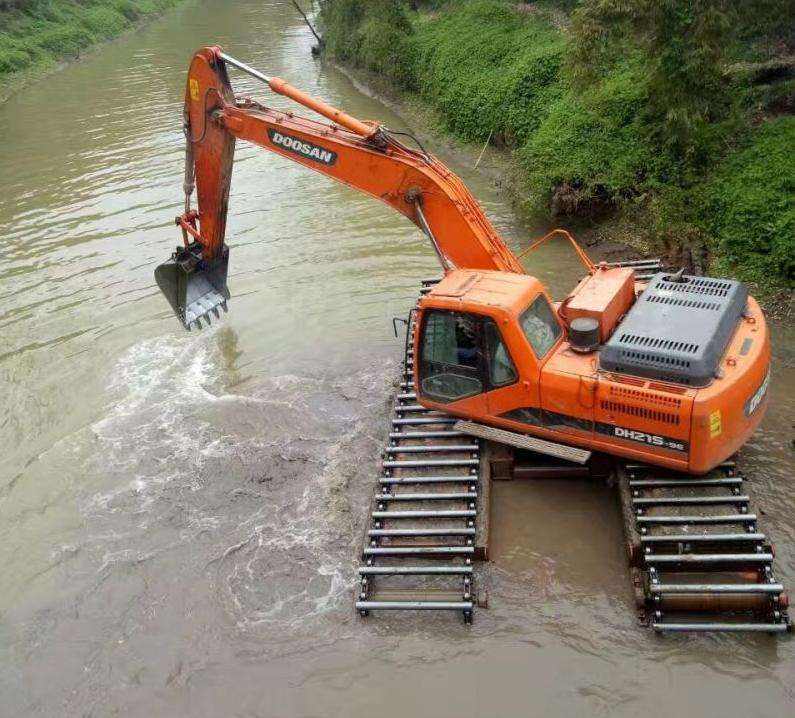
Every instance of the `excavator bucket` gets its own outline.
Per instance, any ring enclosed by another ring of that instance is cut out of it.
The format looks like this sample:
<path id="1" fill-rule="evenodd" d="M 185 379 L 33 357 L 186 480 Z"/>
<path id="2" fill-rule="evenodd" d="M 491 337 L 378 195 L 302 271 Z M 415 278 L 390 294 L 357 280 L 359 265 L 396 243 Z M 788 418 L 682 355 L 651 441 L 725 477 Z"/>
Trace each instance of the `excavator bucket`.
<path id="1" fill-rule="evenodd" d="M 224 245 L 218 257 L 210 263 L 202 259 L 200 245 L 194 244 L 189 247 L 178 247 L 171 259 L 157 267 L 155 271 L 156 282 L 177 316 L 189 332 L 193 326 L 201 329 L 203 318 L 210 326 L 212 316 L 219 317 L 219 309 L 227 310 L 227 301 L 230 295 L 227 285 L 227 277 L 229 257 L 228 247 Z"/>

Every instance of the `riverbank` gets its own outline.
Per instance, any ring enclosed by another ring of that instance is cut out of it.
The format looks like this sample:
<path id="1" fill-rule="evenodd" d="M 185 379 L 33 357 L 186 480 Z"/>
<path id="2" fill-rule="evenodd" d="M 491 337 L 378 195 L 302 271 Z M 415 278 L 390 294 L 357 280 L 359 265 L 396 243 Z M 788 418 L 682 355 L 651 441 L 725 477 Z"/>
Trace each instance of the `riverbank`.
<path id="1" fill-rule="evenodd" d="M 515 176 L 516 168 L 511 154 L 504 148 L 488 143 L 481 145 L 466 141 L 444 130 L 437 113 L 415 95 L 404 91 L 387 81 L 383 76 L 367 70 L 343 64 L 327 59 L 328 63 L 352 82 L 357 91 L 378 101 L 403 119 L 412 129 L 413 136 L 426 147 L 431 146 L 439 153 L 461 165 L 471 167 L 500 193 L 512 200 L 515 190 L 516 180 Z M 616 226 L 610 233 L 601 228 L 582 224 L 577 227 L 576 238 L 594 261 L 624 261 L 648 258 L 651 254 L 651 247 L 622 234 Z M 527 231 L 523 247 L 528 246 L 558 225 L 544 218 L 519 215 Z"/>
<path id="2" fill-rule="evenodd" d="M 524 3 L 490 0 L 461 3 L 412 3 L 417 11 L 398 1 L 328 0 L 322 4 L 321 18 L 328 54 L 338 63 L 370 71 L 380 84 L 429 109 L 445 131 L 464 141 L 501 148 L 512 157 L 504 184 L 526 215 L 634 244 L 696 271 L 735 275 L 754 285 L 754 292 L 788 305 L 795 285 L 795 171 L 787 157 L 795 140 L 791 68 L 780 58 L 787 48 L 772 41 L 780 29 L 774 26 L 757 27 L 720 57 L 723 92 L 710 94 L 690 76 L 681 80 L 688 90 L 711 103 L 699 113 L 671 87 L 659 87 L 660 75 L 642 38 L 632 43 L 634 28 L 626 20 L 628 41 L 604 52 L 586 82 L 577 73 L 576 56 L 588 38 L 567 2 Z M 668 98 L 666 107 L 657 107 L 661 94 Z"/>
<path id="3" fill-rule="evenodd" d="M 86 0 L 79 2 L 72 0 L 0 0 L 0 104 L 27 84 L 68 63 L 76 60 L 98 44 L 113 39 L 172 8 L 184 0 Z"/>

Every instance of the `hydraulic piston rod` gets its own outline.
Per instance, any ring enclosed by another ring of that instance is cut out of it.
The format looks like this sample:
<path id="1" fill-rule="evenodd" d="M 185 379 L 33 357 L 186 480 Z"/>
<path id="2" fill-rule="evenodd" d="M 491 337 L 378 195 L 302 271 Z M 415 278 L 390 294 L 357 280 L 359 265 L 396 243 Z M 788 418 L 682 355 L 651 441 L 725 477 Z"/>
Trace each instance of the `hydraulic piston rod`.
<path id="1" fill-rule="evenodd" d="M 264 82 L 275 92 L 291 99 L 305 107 L 331 120 L 341 126 L 363 137 L 368 138 L 372 137 L 379 132 L 380 126 L 376 124 L 367 124 L 320 100 L 315 99 L 294 87 L 279 77 L 270 77 L 250 66 L 219 50 L 218 55 L 222 60 L 255 78 Z"/>

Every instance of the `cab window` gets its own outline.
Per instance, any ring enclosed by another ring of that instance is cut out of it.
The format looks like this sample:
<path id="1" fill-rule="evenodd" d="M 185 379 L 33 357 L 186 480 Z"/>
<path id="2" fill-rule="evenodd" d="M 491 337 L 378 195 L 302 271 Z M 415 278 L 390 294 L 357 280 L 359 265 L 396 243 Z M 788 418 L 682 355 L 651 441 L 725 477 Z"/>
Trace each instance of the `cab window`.
<path id="1" fill-rule="evenodd" d="M 554 315 L 553 309 L 544 295 L 540 293 L 520 318 L 520 323 L 523 331 L 534 352 L 539 359 L 546 355 L 561 335 L 562 330 Z"/>
<path id="2" fill-rule="evenodd" d="M 498 327 L 494 321 L 487 318 L 484 322 L 484 339 L 485 349 L 488 366 L 490 388 L 497 388 L 509 385 L 517 381 L 518 374 L 500 334 Z"/>
<path id="3" fill-rule="evenodd" d="M 480 318 L 472 315 L 446 311 L 430 310 L 425 323 L 421 347 L 420 370 L 421 392 L 433 400 L 441 402 L 451 402 L 483 392 L 482 369 L 482 353 L 480 347 Z"/>

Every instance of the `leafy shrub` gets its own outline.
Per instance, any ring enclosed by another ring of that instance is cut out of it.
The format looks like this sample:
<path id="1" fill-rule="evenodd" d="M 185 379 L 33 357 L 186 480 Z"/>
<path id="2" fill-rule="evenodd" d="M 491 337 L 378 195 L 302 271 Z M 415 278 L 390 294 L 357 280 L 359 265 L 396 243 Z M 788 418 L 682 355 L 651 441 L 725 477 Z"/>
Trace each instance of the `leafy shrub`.
<path id="1" fill-rule="evenodd" d="M 615 71 L 604 80 L 581 93 L 569 91 L 557 98 L 538 128 L 517 153 L 526 183 L 529 209 L 543 214 L 552 203 L 556 214 L 592 214 L 609 209 L 643 193 L 658 184 L 672 171 L 670 158 L 659 152 L 650 138 L 650 130 L 644 113 L 648 99 L 648 88 L 641 69 L 634 62 Z M 560 192 L 567 192 L 572 195 L 567 202 Z"/>
<path id="2" fill-rule="evenodd" d="M 142 15 L 142 9 L 139 7 L 140 3 L 136 3 L 131 0 L 112 0 L 110 6 L 117 12 L 121 14 L 130 21 L 133 21 Z"/>
<path id="3" fill-rule="evenodd" d="M 410 87 L 414 85 L 411 39 L 413 29 L 407 18 L 405 4 L 399 0 L 327 0 L 322 5 L 321 18 L 328 50 L 336 59 L 379 74 L 403 87 Z"/>
<path id="4" fill-rule="evenodd" d="M 24 67 L 28 65 L 30 61 L 30 54 L 16 45 L 0 33 L 0 74 L 9 73 L 20 67 Z"/>
<path id="5" fill-rule="evenodd" d="M 61 25 L 53 23 L 40 31 L 35 39 L 36 44 L 56 56 L 60 56 L 74 54 L 80 49 L 88 44 L 92 38 L 88 31 L 82 26 Z"/>
<path id="6" fill-rule="evenodd" d="M 416 36 L 416 73 L 419 90 L 427 100 L 439 110 L 448 128 L 465 139 L 482 140 L 491 134 L 509 146 L 520 144 L 539 125 L 549 106 L 560 93 L 558 78 L 565 50 L 565 39 L 542 16 L 519 14 L 510 4 L 493 0 L 476 0 L 451 9 L 439 17 L 418 25 Z"/>
<path id="7" fill-rule="evenodd" d="M 90 30 L 95 37 L 106 38 L 114 37 L 119 34 L 127 27 L 129 23 L 128 19 L 114 8 L 108 7 L 97 7 L 93 8 L 88 8 L 82 19 L 83 24 Z"/>
<path id="8" fill-rule="evenodd" d="M 766 284 L 777 279 L 792 288 L 795 284 L 795 164 L 792 160 L 792 149 L 795 145 L 795 116 L 777 118 L 764 124 L 752 133 L 747 145 L 721 163 L 712 177 L 704 186 L 703 221 L 711 239 L 711 247 L 718 269 L 732 271 L 750 280 Z"/>

